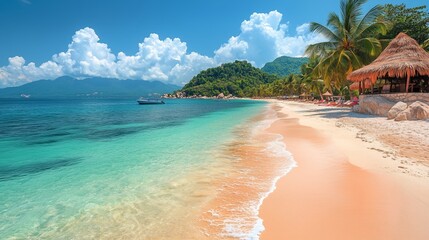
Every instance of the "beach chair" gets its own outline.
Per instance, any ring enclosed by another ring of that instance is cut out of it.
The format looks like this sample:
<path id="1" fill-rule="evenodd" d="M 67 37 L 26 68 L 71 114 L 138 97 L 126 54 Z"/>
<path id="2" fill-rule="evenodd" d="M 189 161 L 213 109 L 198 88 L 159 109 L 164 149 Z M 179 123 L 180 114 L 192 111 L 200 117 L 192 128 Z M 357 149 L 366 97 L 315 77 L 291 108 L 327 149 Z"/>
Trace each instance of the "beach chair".
<path id="1" fill-rule="evenodd" d="M 358 105 L 359 103 L 359 99 L 355 97 L 354 97 L 350 105 L 351 106 Z"/>
<path id="2" fill-rule="evenodd" d="M 350 104 L 353 103 L 349 100 L 347 100 L 347 101 L 341 104 L 340 106 L 343 107 L 350 107 Z"/>
<path id="3" fill-rule="evenodd" d="M 316 104 L 320 105 L 325 103 L 326 101 L 327 100 L 322 100 L 324 99 L 318 101 L 314 104 Z"/>

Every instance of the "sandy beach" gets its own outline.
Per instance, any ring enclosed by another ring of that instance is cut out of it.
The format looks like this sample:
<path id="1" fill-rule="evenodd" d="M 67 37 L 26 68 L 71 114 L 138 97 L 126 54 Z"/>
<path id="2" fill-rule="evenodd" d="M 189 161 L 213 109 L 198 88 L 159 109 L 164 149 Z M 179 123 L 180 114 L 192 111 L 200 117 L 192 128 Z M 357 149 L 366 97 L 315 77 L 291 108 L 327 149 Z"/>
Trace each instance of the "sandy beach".
<path id="1" fill-rule="evenodd" d="M 262 239 L 429 239 L 429 230 L 427 226 L 429 219 L 429 156 L 427 152 L 429 145 L 429 121 L 399 122 L 389 121 L 381 117 L 353 113 L 348 109 L 318 106 L 313 104 L 271 100 L 272 107 L 277 112 L 278 120 L 272 124 L 268 131 L 282 135 L 287 148 L 292 154 L 298 166 L 277 182 L 276 190 L 265 199 L 260 209 L 260 216 L 263 220 L 265 231 L 260 235 Z"/>

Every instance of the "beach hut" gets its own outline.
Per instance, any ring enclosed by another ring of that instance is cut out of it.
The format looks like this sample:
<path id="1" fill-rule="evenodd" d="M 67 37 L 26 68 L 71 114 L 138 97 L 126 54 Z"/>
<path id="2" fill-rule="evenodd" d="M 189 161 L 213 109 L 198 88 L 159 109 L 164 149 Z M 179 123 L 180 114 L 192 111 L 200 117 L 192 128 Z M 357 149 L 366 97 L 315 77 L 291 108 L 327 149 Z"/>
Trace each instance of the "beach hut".
<path id="1" fill-rule="evenodd" d="M 368 79 L 373 86 L 378 79 L 385 79 L 389 83 L 388 88 L 389 92 L 395 91 L 398 92 L 407 92 L 417 90 L 421 92 L 429 92 L 429 55 L 415 40 L 404 33 L 399 33 L 389 44 L 383 51 L 376 60 L 374 60 L 371 64 L 354 71 L 348 75 L 347 79 L 360 84 L 360 89 L 364 88 L 364 84 L 363 81 Z M 386 90 L 385 86 L 382 90 Z"/>
<path id="2" fill-rule="evenodd" d="M 360 86 L 361 82 L 354 82 L 349 86 L 350 90 L 359 90 L 359 87 L 366 89 L 370 89 L 372 87 L 372 83 L 371 80 L 367 79 L 364 81 L 363 82 L 363 86 Z"/>

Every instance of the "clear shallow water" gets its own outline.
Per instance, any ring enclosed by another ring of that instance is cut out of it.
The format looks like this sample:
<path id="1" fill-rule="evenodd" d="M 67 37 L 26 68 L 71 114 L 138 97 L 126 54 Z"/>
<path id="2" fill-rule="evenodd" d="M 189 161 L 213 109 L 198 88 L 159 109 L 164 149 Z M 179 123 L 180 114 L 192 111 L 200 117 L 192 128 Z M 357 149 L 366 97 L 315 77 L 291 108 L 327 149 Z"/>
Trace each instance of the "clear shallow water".
<path id="1" fill-rule="evenodd" d="M 186 221 L 194 221 L 201 207 L 211 199 L 212 193 L 216 190 L 211 183 L 230 170 L 229 159 L 225 151 L 233 139 L 238 137 L 234 131 L 237 126 L 258 114 L 266 104 L 262 102 L 240 100 L 228 101 L 204 100 L 168 100 L 166 105 L 140 106 L 131 100 L 0 100 L 0 238 L 109 238 L 181 238 L 189 236 L 189 232 L 198 232 L 197 226 L 189 225 Z"/>

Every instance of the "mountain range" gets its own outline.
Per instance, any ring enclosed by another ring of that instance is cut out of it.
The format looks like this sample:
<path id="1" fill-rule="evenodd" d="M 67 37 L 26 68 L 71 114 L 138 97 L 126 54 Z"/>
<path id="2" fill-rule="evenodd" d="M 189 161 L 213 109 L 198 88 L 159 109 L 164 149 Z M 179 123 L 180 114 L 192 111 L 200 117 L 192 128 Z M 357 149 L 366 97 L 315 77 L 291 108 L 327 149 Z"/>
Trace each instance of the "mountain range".
<path id="1" fill-rule="evenodd" d="M 21 97 L 42 98 L 125 98 L 132 97 L 136 98 L 140 96 L 159 96 L 163 94 L 172 92 L 181 88 L 180 86 L 164 83 L 157 81 L 129 80 L 121 80 L 109 78 L 101 78 L 97 77 L 80 80 L 71 77 L 66 76 L 51 80 L 40 80 L 32 82 L 16 87 L 11 87 L 0 89 L 0 98 L 17 98 Z"/>
<path id="2" fill-rule="evenodd" d="M 286 56 L 282 56 L 275 59 L 274 61 L 266 63 L 262 69 L 261 70 L 267 73 L 272 74 L 283 77 L 288 75 L 291 74 L 299 74 L 301 65 L 308 63 L 309 59 L 305 57 L 301 58 L 290 57 Z"/>

